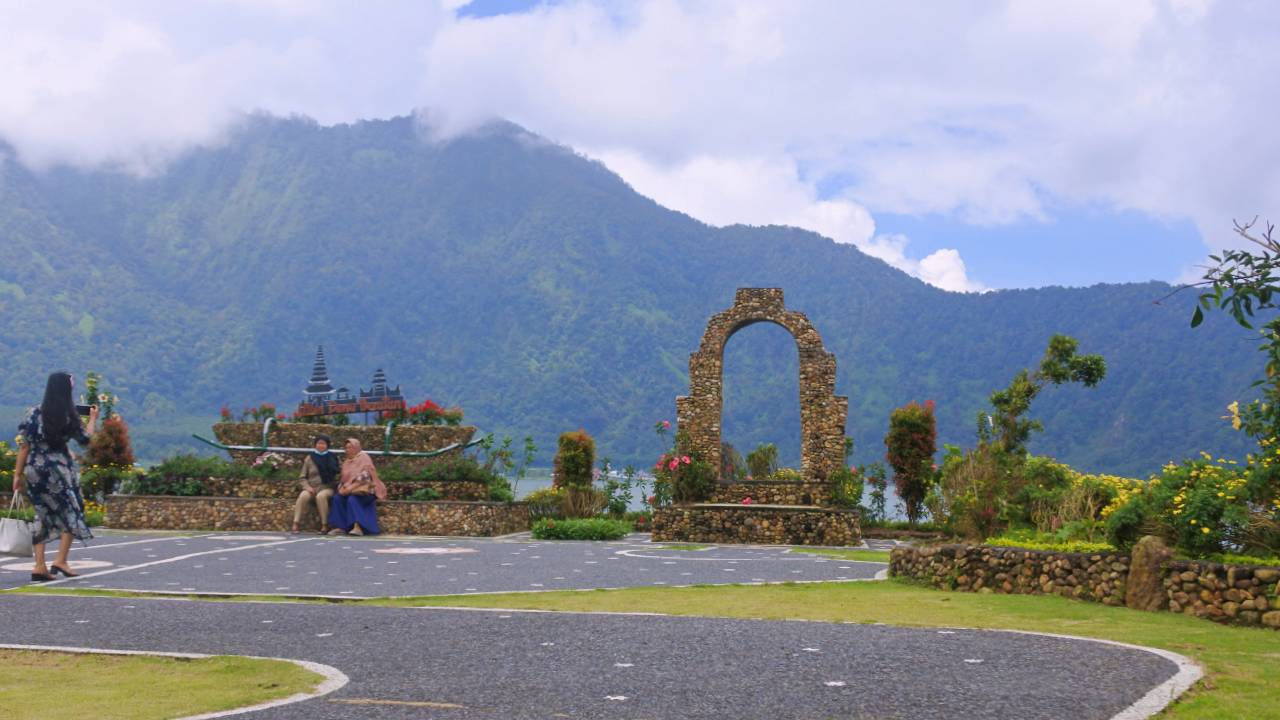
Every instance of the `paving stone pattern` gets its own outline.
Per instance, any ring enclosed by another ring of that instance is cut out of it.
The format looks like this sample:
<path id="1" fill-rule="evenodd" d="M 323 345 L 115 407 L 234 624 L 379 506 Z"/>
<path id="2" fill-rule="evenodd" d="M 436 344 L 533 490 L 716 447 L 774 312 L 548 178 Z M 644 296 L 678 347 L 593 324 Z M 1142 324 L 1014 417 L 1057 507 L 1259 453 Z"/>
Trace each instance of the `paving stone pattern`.
<path id="1" fill-rule="evenodd" d="M 111 534 L 72 551 L 72 564 L 86 561 L 109 562 L 110 566 L 88 570 L 83 578 L 55 583 L 67 587 L 201 593 L 234 593 L 367 597 L 646 586 L 870 579 L 886 567 L 881 563 L 848 561 L 790 552 L 785 548 L 715 547 L 699 550 L 669 550 L 643 541 L 643 536 L 620 542 L 551 542 L 449 538 L 436 539 L 321 537 L 315 535 L 216 533 L 186 536 Z M 16 562 L 0 563 L 0 587 L 27 583 L 30 570 L 11 569 Z"/>
<path id="2" fill-rule="evenodd" d="M 726 718 L 780 720 L 795 718 L 861 718 L 1085 720 L 1108 719 L 1176 671 L 1172 662 L 1142 651 L 1084 641 L 985 631 L 910 629 L 880 626 L 692 618 L 388 608 L 272 603 L 175 602 L 162 600 L 17 596 L 0 603 L 0 640 L 11 643 L 70 644 L 105 648 L 278 656 L 322 662 L 342 670 L 352 682 L 330 696 L 241 717 L 300 720 L 413 718 Z"/>

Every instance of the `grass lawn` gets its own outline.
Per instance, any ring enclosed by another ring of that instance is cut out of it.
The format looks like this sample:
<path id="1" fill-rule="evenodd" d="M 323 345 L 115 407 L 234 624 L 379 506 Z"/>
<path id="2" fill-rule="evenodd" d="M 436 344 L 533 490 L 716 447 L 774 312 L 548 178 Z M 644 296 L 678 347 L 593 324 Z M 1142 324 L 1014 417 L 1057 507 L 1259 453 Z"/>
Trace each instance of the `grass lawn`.
<path id="1" fill-rule="evenodd" d="M 432 606 L 581 611 L 637 612 L 765 619 L 803 619 L 835 622 L 880 623 L 911 627 L 958 627 L 1025 630 L 1098 638 L 1166 649 L 1191 657 L 1205 668 L 1205 677 L 1160 717 L 1164 718 L 1280 720 L 1280 632 L 1218 625 L 1208 621 L 1167 613 L 1147 613 L 1057 597 L 943 592 L 897 580 L 874 582 L 710 586 L 452 596 L 393 598 L 353 601 L 349 604 L 399 607 Z M 50 594 L 142 596 L 146 594 L 48 588 Z M 41 592 L 37 585 L 24 592 Z"/>
<path id="2" fill-rule="evenodd" d="M 310 690 L 324 680 L 320 676 L 292 663 L 222 656 L 203 659 L 185 659 L 139 656 L 96 655 L 38 651 L 0 649 L 0 706 L 9 720 L 73 720 L 94 719 L 148 720 L 234 709 Z"/>
<path id="3" fill-rule="evenodd" d="M 840 559 L 858 561 L 888 563 L 891 554 L 887 551 L 852 549 L 848 550 L 815 548 L 792 548 L 792 552 L 804 553 Z"/>

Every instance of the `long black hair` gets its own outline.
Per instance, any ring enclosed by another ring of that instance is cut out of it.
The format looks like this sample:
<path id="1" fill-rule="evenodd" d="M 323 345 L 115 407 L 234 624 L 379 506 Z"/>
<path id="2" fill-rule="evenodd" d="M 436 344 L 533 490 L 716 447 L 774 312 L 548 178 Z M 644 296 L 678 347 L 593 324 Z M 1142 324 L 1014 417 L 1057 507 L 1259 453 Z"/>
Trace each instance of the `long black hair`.
<path id="1" fill-rule="evenodd" d="M 83 435 L 83 426 L 75 407 L 72 392 L 72 375 L 65 371 L 56 371 L 49 376 L 41 406 L 42 434 L 46 443 L 54 450 L 65 450 L 68 440 Z"/>

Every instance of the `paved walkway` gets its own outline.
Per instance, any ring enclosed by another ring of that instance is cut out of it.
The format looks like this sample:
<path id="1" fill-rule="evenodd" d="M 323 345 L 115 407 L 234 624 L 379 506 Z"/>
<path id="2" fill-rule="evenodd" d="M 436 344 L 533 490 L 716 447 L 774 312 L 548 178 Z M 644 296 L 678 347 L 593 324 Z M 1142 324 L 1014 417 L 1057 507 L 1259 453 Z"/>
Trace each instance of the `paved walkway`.
<path id="1" fill-rule="evenodd" d="M 670 617 L 416 609 L 286 603 L 232 603 L 158 599 L 12 596 L 0 598 L 0 642 L 124 649 L 265 655 L 310 660 L 332 665 L 350 676 L 350 684 L 328 697 L 239 717 L 307 720 L 353 718 L 733 718 L 771 720 L 794 718 L 993 718 L 1097 720 L 1111 717 L 1177 671 L 1172 662 L 1142 651 L 1084 641 L 997 632 L 908 629 L 879 626 Z"/>
<path id="2" fill-rule="evenodd" d="M 501 539 L 330 538 L 313 535 L 243 533 L 153 534 L 105 533 L 86 547 L 75 546 L 71 565 L 85 577 L 52 583 L 65 587 L 203 593 L 238 593 L 299 596 L 324 595 L 350 598 L 647 586 L 870 579 L 885 568 L 884 564 L 831 559 L 774 547 L 715 546 L 699 550 L 676 550 L 648 542 L 647 536 L 637 535 L 618 542 L 538 542 L 526 536 Z M 0 587 L 13 587 L 29 582 L 29 561 L 0 561 Z"/>

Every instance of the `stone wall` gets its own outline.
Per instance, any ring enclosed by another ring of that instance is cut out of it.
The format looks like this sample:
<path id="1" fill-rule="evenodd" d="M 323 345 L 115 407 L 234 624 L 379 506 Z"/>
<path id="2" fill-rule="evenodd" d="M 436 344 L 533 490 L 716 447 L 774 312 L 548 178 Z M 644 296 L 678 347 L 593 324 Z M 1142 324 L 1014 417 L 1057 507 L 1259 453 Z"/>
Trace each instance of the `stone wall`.
<path id="1" fill-rule="evenodd" d="M 653 514 L 652 539 L 658 542 L 674 542 L 848 546 L 860 544 L 858 511 L 810 507 L 730 504 L 709 504 L 676 506 L 659 509 Z"/>
<path id="2" fill-rule="evenodd" d="M 288 499 L 256 498 L 141 496 L 126 496 L 114 495 L 107 500 L 106 526 L 110 528 L 136 530 L 242 530 L 284 532 L 291 527 L 294 502 Z M 527 505 L 521 503 L 465 502 L 440 501 L 426 502 L 392 501 L 378 504 L 378 516 L 383 532 L 393 534 L 445 536 L 496 536 L 529 530 L 530 523 Z M 304 517 L 303 530 L 310 531 L 318 530 L 318 518 L 313 508 Z"/>
<path id="3" fill-rule="evenodd" d="M 291 477 L 280 479 L 254 478 L 210 478 L 199 479 L 205 489 L 205 495 L 218 497 L 257 498 L 296 498 L 300 490 L 300 481 Z M 430 487 L 440 493 L 440 500 L 467 501 L 487 500 L 488 488 L 484 482 L 465 480 L 433 480 L 429 481 L 404 481 L 386 482 L 389 500 L 403 500 L 419 489 Z"/>
<path id="4" fill-rule="evenodd" d="M 1199 561 L 1172 560 L 1166 563 L 1163 583 L 1166 591 L 1169 611 L 1183 613 L 1222 622 L 1247 625 L 1263 625 L 1280 630 L 1280 567 L 1237 566 Z"/>
<path id="5" fill-rule="evenodd" d="M 890 574 L 917 580 L 941 589 L 1019 594 L 1052 594 L 1122 606 L 1126 604 L 1126 585 L 1144 573 L 1141 563 L 1124 553 L 1065 553 L 969 545 L 945 545 L 928 547 L 898 547 L 891 551 Z M 1160 573 L 1164 601 L 1151 604 L 1146 609 L 1172 611 L 1232 624 L 1263 626 L 1280 629 L 1280 567 L 1225 565 L 1203 561 L 1167 560 L 1152 566 L 1151 572 Z M 1141 607 L 1145 599 L 1131 596 L 1130 607 Z"/>
<path id="6" fill-rule="evenodd" d="M 1123 605 L 1129 568 L 1129 555 L 1121 553 L 1062 553 L 971 545 L 942 545 L 922 548 L 896 548 L 891 552 L 890 573 L 895 576 L 912 578 L 942 589 L 973 591 L 987 589 L 992 592 L 1016 594 L 1055 594 L 1073 598 L 1091 600 L 1110 605 Z"/>
<path id="7" fill-rule="evenodd" d="M 710 501 L 716 503 L 740 503 L 744 499 L 750 497 L 754 503 L 782 505 L 828 505 L 830 501 L 830 485 L 826 482 L 757 481 L 720 483 L 714 488 Z"/>
<path id="8" fill-rule="evenodd" d="M 807 479 L 822 480 L 843 464 L 845 429 L 849 398 L 835 395 L 836 363 L 834 355 L 826 351 L 820 335 L 805 314 L 785 309 L 783 290 L 777 288 L 738 288 L 733 307 L 715 315 L 709 320 L 699 349 L 690 355 L 690 393 L 677 398 L 677 428 L 688 435 L 691 449 L 720 472 L 723 368 L 723 349 L 730 337 L 744 327 L 759 322 L 771 322 L 786 328 L 795 338 L 799 353 L 801 429 L 801 471 Z"/>
<path id="9" fill-rule="evenodd" d="M 332 449 L 340 453 L 347 438 L 353 437 L 359 440 L 365 450 L 383 451 L 385 427 L 360 425 L 336 426 L 313 423 L 282 423 L 273 425 L 267 443 L 272 446 L 305 448 L 309 451 L 313 445 L 315 436 L 321 434 L 329 435 L 333 441 Z M 390 450 L 425 452 L 437 450 L 453 444 L 465 444 L 471 440 L 477 429 L 471 426 L 440 426 L 407 425 L 394 427 Z M 213 434 L 223 445 L 262 445 L 262 423 L 218 423 L 213 426 Z M 370 454 L 378 468 L 395 464 L 412 469 L 420 468 L 432 460 L 423 458 L 386 457 Z M 261 453 L 257 451 L 229 451 L 233 461 L 250 465 Z M 439 457 L 445 457 L 461 454 L 461 449 Z"/>

